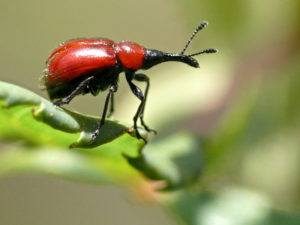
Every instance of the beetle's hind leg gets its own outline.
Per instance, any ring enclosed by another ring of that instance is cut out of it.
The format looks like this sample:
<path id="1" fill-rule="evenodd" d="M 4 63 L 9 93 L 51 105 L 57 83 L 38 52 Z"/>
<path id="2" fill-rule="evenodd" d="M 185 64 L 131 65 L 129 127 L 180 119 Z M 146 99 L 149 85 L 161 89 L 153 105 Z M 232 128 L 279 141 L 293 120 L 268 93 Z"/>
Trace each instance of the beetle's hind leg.
<path id="1" fill-rule="evenodd" d="M 69 103 L 75 96 L 79 94 L 86 88 L 89 83 L 94 77 L 93 76 L 86 78 L 86 79 L 79 83 L 79 84 L 68 96 L 53 102 L 56 106 L 61 106 Z"/>
<path id="2" fill-rule="evenodd" d="M 145 92 L 143 102 L 141 103 L 143 103 L 139 117 L 140 119 L 141 124 L 144 128 L 145 130 L 149 132 L 154 132 L 152 133 L 157 134 L 157 131 L 148 127 L 145 123 L 144 120 L 144 114 L 145 106 L 149 90 L 150 86 L 150 81 L 148 77 L 144 74 L 135 74 L 133 79 L 141 82 L 145 82 L 146 84 Z"/>

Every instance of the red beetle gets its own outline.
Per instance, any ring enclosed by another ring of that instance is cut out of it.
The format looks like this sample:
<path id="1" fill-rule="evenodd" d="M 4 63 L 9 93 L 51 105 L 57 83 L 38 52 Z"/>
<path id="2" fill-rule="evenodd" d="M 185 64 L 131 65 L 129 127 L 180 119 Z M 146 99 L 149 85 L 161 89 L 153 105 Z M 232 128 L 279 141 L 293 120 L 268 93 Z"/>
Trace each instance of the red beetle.
<path id="1" fill-rule="evenodd" d="M 144 111 L 149 88 L 149 78 L 145 75 L 140 73 L 136 73 L 137 70 L 142 69 L 146 70 L 160 63 L 168 61 L 176 61 L 181 62 L 198 69 L 199 65 L 194 56 L 206 53 L 214 53 L 218 50 L 212 49 L 208 49 L 189 55 L 184 54 L 186 50 L 196 34 L 202 29 L 207 26 L 207 22 L 201 22 L 190 37 L 181 53 L 174 54 L 146 48 L 134 42 L 128 41 L 115 42 L 109 39 L 101 38 L 91 38 L 73 39 L 63 43 L 51 53 L 48 59 L 44 77 L 45 85 L 51 100 L 56 105 L 60 106 L 68 103 L 77 95 L 90 93 L 95 96 L 101 91 L 109 89 L 106 99 L 102 116 L 97 128 L 92 135 L 93 141 L 99 134 L 100 128 L 103 126 L 109 107 L 109 115 L 111 115 L 114 109 L 113 104 L 114 93 L 117 91 L 119 74 L 123 71 L 132 93 L 141 101 L 133 119 L 137 137 L 146 141 L 140 134 L 137 128 L 137 122 L 139 117 L 143 127 L 148 131 L 154 131 L 147 127 L 143 119 Z M 139 87 L 132 82 L 133 80 L 145 82 L 146 86 L 144 94 Z"/>

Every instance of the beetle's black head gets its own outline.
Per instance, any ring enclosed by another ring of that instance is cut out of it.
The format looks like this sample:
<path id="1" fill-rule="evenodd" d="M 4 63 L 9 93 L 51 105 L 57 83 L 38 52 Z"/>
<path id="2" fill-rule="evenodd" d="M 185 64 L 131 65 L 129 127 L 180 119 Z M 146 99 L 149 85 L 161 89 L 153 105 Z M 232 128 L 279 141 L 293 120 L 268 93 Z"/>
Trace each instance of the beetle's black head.
<path id="1" fill-rule="evenodd" d="M 185 46 L 181 52 L 176 54 L 172 53 L 167 53 L 160 51 L 152 49 L 146 49 L 144 59 L 143 65 L 142 69 L 148 69 L 154 66 L 163 62 L 171 61 L 175 61 L 184 63 L 190 66 L 197 68 L 199 67 L 199 65 L 198 61 L 194 58 L 193 59 L 194 56 L 206 53 L 215 53 L 218 51 L 215 49 L 211 48 L 203 50 L 193 54 L 186 55 L 185 52 L 188 47 L 197 33 L 201 30 L 206 27 L 208 23 L 206 22 L 201 22 L 197 27 L 191 36 L 188 40 Z"/>

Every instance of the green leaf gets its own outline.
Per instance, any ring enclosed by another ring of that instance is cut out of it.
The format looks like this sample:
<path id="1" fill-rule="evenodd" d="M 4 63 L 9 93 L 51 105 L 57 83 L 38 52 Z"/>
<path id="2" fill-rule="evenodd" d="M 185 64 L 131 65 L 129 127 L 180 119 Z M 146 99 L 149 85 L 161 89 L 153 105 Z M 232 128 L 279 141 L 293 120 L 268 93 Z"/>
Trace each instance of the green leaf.
<path id="1" fill-rule="evenodd" d="M 196 180 L 201 172 L 202 166 L 202 152 L 200 143 L 197 138 L 192 135 L 185 133 L 181 133 L 165 138 L 156 142 L 151 143 L 144 148 L 141 154 L 137 157 L 130 157 L 126 156 L 130 164 L 141 171 L 145 175 L 150 178 L 156 180 L 162 180 L 166 181 L 166 189 L 173 189 L 182 187 L 191 183 Z"/>
<path id="2" fill-rule="evenodd" d="M 136 170 L 129 165 L 122 155 L 125 152 L 130 155 L 136 155 L 141 146 L 139 142 L 134 138 L 129 135 L 124 135 L 108 144 L 102 145 L 94 149 L 86 150 L 88 149 L 72 149 L 60 148 L 46 145 L 32 148 L 30 148 L 23 146 L 5 146 L 1 149 L 0 156 L 0 176 L 4 176 L 10 174 L 29 172 L 53 175 L 75 180 L 78 180 L 86 182 L 101 183 L 112 182 L 120 184 L 131 184 L 141 181 L 142 178 Z"/>
<path id="3" fill-rule="evenodd" d="M 90 142 L 90 135 L 97 125 L 97 118 L 86 116 L 57 107 L 45 99 L 27 90 L 12 84 L 0 82 L 0 139 L 2 143 L 0 155 L 0 176 L 18 172 L 27 172 L 44 173 L 89 182 L 105 182 L 134 183 L 142 179 L 138 172 L 127 163 L 122 154 L 137 156 L 141 149 L 144 145 L 144 141 L 139 140 L 130 132 L 128 128 L 114 121 L 106 121 L 101 133 L 95 142 Z M 69 150 L 70 143 L 72 148 L 78 148 Z M 83 148 L 94 148 L 92 149 L 81 149 Z"/>
<path id="4" fill-rule="evenodd" d="M 165 180 L 169 189 L 179 188 L 195 181 L 202 170 L 202 155 L 199 140 L 190 134 L 178 134 L 150 144 L 142 151 L 144 142 L 135 138 L 128 128 L 114 121 L 106 121 L 96 142 L 91 142 L 91 134 L 97 126 L 97 119 L 57 107 L 45 99 L 25 89 L 8 83 L 0 82 L 0 99 L 2 103 L 0 110 L 0 138 L 11 143 L 22 142 L 18 148 L 9 145 L 0 155 L 0 174 L 4 175 L 13 172 L 34 172 L 50 174 L 75 179 L 97 182 L 116 182 L 131 183 L 142 178 L 133 167 L 139 170 L 148 178 L 158 180 Z M 77 150 L 65 150 L 68 145 Z M 79 148 L 94 148 L 84 150 Z M 127 158 L 128 162 L 123 157 Z"/>
<path id="5" fill-rule="evenodd" d="M 0 176 L 13 173 L 26 172 L 36 173 L 36 172 L 49 174 L 50 175 L 62 176 L 62 177 L 91 182 L 106 182 L 110 181 L 109 176 L 94 163 L 92 158 L 78 153 L 73 151 L 63 151 L 60 149 L 48 149 L 43 149 L 36 150 L 22 149 L 24 150 L 16 149 L 11 149 L 7 150 L 1 154 L 0 161 Z"/>
<path id="6" fill-rule="evenodd" d="M 13 135 L 17 139 L 21 137 L 32 143 L 39 142 L 35 140 L 37 135 L 33 135 L 30 131 L 33 125 L 32 124 L 30 112 L 32 111 L 34 118 L 58 130 L 71 133 L 77 133 L 81 132 L 78 140 L 71 144 L 71 147 L 87 147 L 85 148 L 95 147 L 109 142 L 117 138 L 126 133 L 130 133 L 128 128 L 114 121 L 107 121 L 101 130 L 101 134 L 93 143 L 91 140 L 91 133 L 96 129 L 97 123 L 97 118 L 85 116 L 68 110 L 63 109 L 54 105 L 45 99 L 27 90 L 18 86 L 0 81 L 0 99 L 3 103 L 2 105 L 7 108 L 0 111 L 1 127 L 0 136 L 14 138 Z M 39 129 L 42 126 L 34 126 L 42 133 L 45 128 Z M 43 139 L 40 143 L 45 143 Z M 34 129 L 34 133 L 38 132 Z"/>

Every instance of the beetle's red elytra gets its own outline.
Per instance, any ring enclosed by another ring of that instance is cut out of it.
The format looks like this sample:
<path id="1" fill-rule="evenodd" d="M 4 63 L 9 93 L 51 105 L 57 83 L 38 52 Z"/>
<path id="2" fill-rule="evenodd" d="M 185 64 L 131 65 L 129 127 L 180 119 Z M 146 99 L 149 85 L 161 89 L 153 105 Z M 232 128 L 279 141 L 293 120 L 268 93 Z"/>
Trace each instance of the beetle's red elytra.
<path id="1" fill-rule="evenodd" d="M 114 110 L 114 93 L 117 91 L 119 74 L 124 72 L 128 85 L 135 96 L 141 101 L 133 119 L 135 132 L 137 137 L 146 141 L 139 133 L 137 124 L 138 118 L 147 132 L 154 131 L 147 126 L 144 121 L 144 115 L 145 105 L 149 89 L 149 78 L 144 74 L 136 72 L 139 70 L 146 70 L 160 63 L 170 61 L 175 61 L 184 63 L 195 68 L 199 67 L 198 61 L 193 57 L 200 54 L 217 52 L 217 50 L 212 48 L 203 50 L 193 54 L 187 55 L 184 54 L 190 44 L 195 36 L 199 31 L 207 26 L 207 22 L 201 22 L 188 40 L 183 50 L 179 53 L 168 53 L 153 49 L 149 49 L 137 43 L 130 41 L 115 42 L 106 38 L 88 38 L 72 39 L 63 43 L 52 52 L 47 60 L 44 78 L 46 89 L 51 100 L 56 105 L 61 106 L 68 103 L 77 95 L 90 93 L 95 96 L 101 91 L 108 90 L 102 115 L 96 130 L 92 133 L 92 140 L 96 139 L 100 132 L 101 127 L 104 125 L 106 117 L 111 115 Z M 147 83 L 144 94 L 141 89 L 132 82 L 134 80 Z"/>

